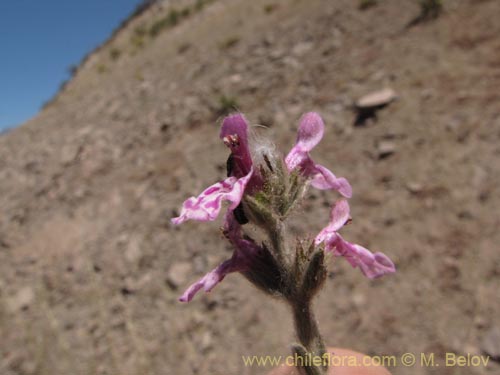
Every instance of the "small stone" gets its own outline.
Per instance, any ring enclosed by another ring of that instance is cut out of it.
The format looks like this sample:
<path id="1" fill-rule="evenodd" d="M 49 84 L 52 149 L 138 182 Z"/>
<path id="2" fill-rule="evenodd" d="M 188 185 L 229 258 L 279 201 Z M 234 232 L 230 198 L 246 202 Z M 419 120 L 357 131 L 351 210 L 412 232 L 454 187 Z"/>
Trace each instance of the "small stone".
<path id="1" fill-rule="evenodd" d="M 275 48 L 269 53 L 269 57 L 273 60 L 277 60 L 280 59 L 285 55 L 285 51 L 283 49 Z"/>
<path id="2" fill-rule="evenodd" d="M 386 74 L 384 71 L 380 70 L 371 75 L 370 79 L 373 81 L 381 81 L 385 78 Z"/>
<path id="3" fill-rule="evenodd" d="M 500 327 L 497 326 L 492 328 L 487 332 L 486 332 L 481 341 L 481 345 L 480 347 L 482 351 L 488 355 L 493 359 L 497 361 L 500 360 Z"/>
<path id="4" fill-rule="evenodd" d="M 422 192 L 423 190 L 423 185 L 417 182 L 409 182 L 406 186 L 407 190 L 411 193 L 414 194 L 418 194 Z"/>
<path id="5" fill-rule="evenodd" d="M 73 144 L 67 144 L 62 147 L 60 157 L 61 164 L 65 165 L 69 165 L 70 164 L 76 160 L 78 154 L 78 150 L 76 146 Z"/>
<path id="6" fill-rule="evenodd" d="M 396 151 L 396 147 L 394 143 L 390 141 L 387 141 L 383 140 L 385 141 L 380 141 L 377 146 L 377 150 L 378 158 L 381 159 L 385 158 L 391 155 Z"/>
<path id="7" fill-rule="evenodd" d="M 308 52 L 313 48 L 313 43 L 311 42 L 301 42 L 297 44 L 292 48 L 292 52 L 295 56 L 299 56 L 299 57 L 304 55 Z"/>
<path id="8" fill-rule="evenodd" d="M 235 83 L 236 84 L 241 82 L 242 80 L 242 76 L 239 74 L 234 74 L 229 77 L 231 83 Z"/>
<path id="9" fill-rule="evenodd" d="M 295 58 L 291 56 L 287 56 L 283 59 L 283 63 L 288 66 L 292 68 L 297 69 L 301 68 L 301 63 Z"/>
<path id="10" fill-rule="evenodd" d="M 359 308 L 366 304 L 366 298 L 363 294 L 357 293 L 359 294 L 354 294 L 352 297 L 352 301 L 355 306 Z"/>
<path id="11" fill-rule="evenodd" d="M 384 106 L 394 101 L 397 97 L 395 91 L 389 88 L 386 88 L 381 90 L 370 93 L 362 97 L 356 101 L 355 106 L 359 109 L 365 110 L 369 109 L 373 109 Z"/>
<path id="12" fill-rule="evenodd" d="M 21 289 L 13 296 L 8 299 L 7 304 L 10 311 L 14 312 L 25 309 L 32 303 L 35 297 L 34 291 L 31 287 L 27 286 Z"/>
<path id="13" fill-rule="evenodd" d="M 431 88 L 424 88 L 426 89 L 421 90 L 420 94 L 422 99 L 424 100 L 428 100 L 433 98 L 434 95 L 435 97 L 435 90 Z"/>
<path id="14" fill-rule="evenodd" d="M 202 337 L 200 345 L 201 351 L 205 353 L 209 351 L 213 348 L 213 343 L 212 336 L 209 332 L 205 332 L 205 333 Z"/>
<path id="15" fill-rule="evenodd" d="M 478 328 L 484 328 L 486 325 L 486 321 L 484 317 L 479 315 L 475 317 L 473 322 L 475 327 Z"/>
<path id="16" fill-rule="evenodd" d="M 152 278 L 151 274 L 149 273 L 145 273 L 139 278 L 126 277 L 124 281 L 124 284 L 121 291 L 123 295 L 133 294 L 141 289 L 149 283 L 151 282 Z"/>
<path id="17" fill-rule="evenodd" d="M 177 289 L 179 286 L 184 285 L 187 280 L 187 276 L 191 273 L 192 268 L 190 263 L 186 262 L 180 262 L 172 265 L 169 270 L 167 277 L 167 282 L 172 289 Z"/>
<path id="18" fill-rule="evenodd" d="M 127 245 L 124 255 L 127 261 L 134 263 L 138 261 L 141 257 L 142 256 L 142 252 L 139 239 L 136 237 L 131 237 L 128 242 Z"/>

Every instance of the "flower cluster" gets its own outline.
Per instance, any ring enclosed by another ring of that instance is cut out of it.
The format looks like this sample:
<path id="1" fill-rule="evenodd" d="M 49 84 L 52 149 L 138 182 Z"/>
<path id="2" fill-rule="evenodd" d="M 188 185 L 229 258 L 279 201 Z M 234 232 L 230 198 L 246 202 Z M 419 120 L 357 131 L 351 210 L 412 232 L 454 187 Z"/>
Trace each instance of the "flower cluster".
<path id="1" fill-rule="evenodd" d="M 229 201 L 229 205 L 224 217 L 223 232 L 234 248 L 233 256 L 225 261 L 188 288 L 179 299 L 184 302 L 190 301 L 199 290 L 209 291 L 231 272 L 241 272 L 250 280 L 264 289 L 277 290 L 281 287 L 275 285 L 292 273 L 290 263 L 298 263 L 299 253 L 281 250 L 283 240 L 275 233 L 285 220 L 289 210 L 302 197 L 306 187 L 310 185 L 315 188 L 324 190 L 333 188 L 346 198 L 351 198 L 352 189 L 348 181 L 342 177 L 337 177 L 327 168 L 314 162 L 309 153 L 323 138 L 324 124 L 319 114 L 311 112 L 304 115 L 301 120 L 295 145 L 284 159 L 261 149 L 257 154 L 251 152 L 248 134 L 248 124 L 242 114 L 232 115 L 224 119 L 219 136 L 231 152 L 227 164 L 227 178 L 210 186 L 199 195 L 188 199 L 184 202 L 179 216 L 172 219 L 172 223 L 180 224 L 188 220 L 211 221 L 216 219 L 220 213 L 223 201 Z M 350 220 L 349 207 L 346 199 L 341 199 L 332 208 L 329 224 L 316 236 L 311 248 L 332 253 L 336 256 L 344 257 L 354 268 L 359 268 L 364 275 L 370 278 L 375 278 L 395 271 L 395 266 L 389 258 L 381 253 L 373 253 L 362 246 L 345 241 L 337 231 Z M 270 238 L 271 250 L 264 243 L 259 244 L 242 233 L 242 226 L 248 222 L 266 228 Z M 257 282 L 259 272 L 267 281 Z M 262 161 L 259 165 L 254 164 L 254 160 Z M 284 286 L 285 291 L 291 288 Z"/>

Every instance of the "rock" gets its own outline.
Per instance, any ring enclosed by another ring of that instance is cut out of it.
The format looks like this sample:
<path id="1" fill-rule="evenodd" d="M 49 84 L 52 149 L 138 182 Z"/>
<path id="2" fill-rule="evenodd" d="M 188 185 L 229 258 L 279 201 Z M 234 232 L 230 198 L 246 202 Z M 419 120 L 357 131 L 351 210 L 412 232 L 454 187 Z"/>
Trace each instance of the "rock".
<path id="1" fill-rule="evenodd" d="M 385 141 L 380 141 L 377 146 L 377 154 L 379 159 L 382 159 L 387 157 L 391 155 L 396 151 L 396 147 L 394 143 L 393 142 L 384 140 Z"/>
<path id="2" fill-rule="evenodd" d="M 493 359 L 500 362 L 500 327 L 497 326 L 492 328 L 487 332 L 486 332 L 481 341 L 480 347 L 482 351 L 488 355 Z"/>
<path id="3" fill-rule="evenodd" d="M 480 329 L 485 327 L 487 322 L 486 321 L 486 320 L 483 316 L 479 315 L 475 317 L 473 323 L 476 328 L 480 328 Z"/>
<path id="4" fill-rule="evenodd" d="M 354 103 L 354 107 L 357 112 L 357 116 L 354 123 L 355 126 L 361 126 L 366 124 L 368 120 L 376 120 L 376 114 L 377 110 L 382 109 L 397 98 L 396 94 L 391 88 L 387 88 L 382 90 L 376 91 L 364 96 L 359 99 Z"/>
<path id="5" fill-rule="evenodd" d="M 282 58 L 285 54 L 285 50 L 284 50 L 280 48 L 274 48 L 269 54 L 269 58 L 272 60 L 278 60 Z"/>
<path id="6" fill-rule="evenodd" d="M 241 74 L 234 74 L 230 76 L 229 79 L 231 83 L 237 84 L 242 82 L 242 78 Z"/>
<path id="7" fill-rule="evenodd" d="M 10 311 L 15 312 L 28 308 L 33 301 L 35 297 L 34 291 L 31 287 L 27 286 L 20 289 L 14 296 L 10 297 L 7 301 L 7 305 Z"/>
<path id="8" fill-rule="evenodd" d="M 366 303 L 366 296 L 360 293 L 356 293 L 350 298 L 352 298 L 352 302 L 355 306 L 359 308 L 365 305 Z"/>
<path id="9" fill-rule="evenodd" d="M 434 95 L 435 97 L 435 90 L 432 88 L 426 88 L 422 90 L 421 90 L 420 94 L 422 99 L 424 100 L 428 100 L 433 98 Z"/>
<path id="10" fill-rule="evenodd" d="M 140 242 L 138 238 L 134 236 L 129 239 L 124 255 L 125 255 L 126 260 L 132 263 L 136 262 L 141 258 L 142 254 L 142 250 L 140 244 Z"/>
<path id="11" fill-rule="evenodd" d="M 355 105 L 357 109 L 364 110 L 377 109 L 389 104 L 397 98 L 395 91 L 389 88 L 386 88 L 381 90 L 370 93 L 362 97 L 356 101 Z"/>
<path id="12" fill-rule="evenodd" d="M 205 332 L 202 337 L 201 340 L 200 344 L 200 348 L 203 353 L 205 353 L 209 351 L 213 348 L 213 341 L 212 336 L 210 332 Z"/>
<path id="13" fill-rule="evenodd" d="M 283 63 L 288 66 L 292 68 L 297 69 L 301 68 L 302 65 L 301 64 L 297 59 L 291 56 L 287 56 L 283 59 Z"/>
<path id="14" fill-rule="evenodd" d="M 423 191 L 423 187 L 422 184 L 412 181 L 414 182 L 411 182 L 407 183 L 406 187 L 409 192 L 413 194 L 418 194 L 422 192 Z"/>
<path id="15" fill-rule="evenodd" d="M 191 273 L 192 269 L 191 264 L 187 262 L 180 262 L 172 265 L 169 270 L 167 277 L 167 282 L 172 289 L 177 289 L 179 286 L 184 285 L 187 280 L 187 276 Z"/>
<path id="16" fill-rule="evenodd" d="M 308 52 L 313 48 L 313 43 L 311 42 L 300 42 L 293 47 L 292 50 L 293 55 L 300 57 L 304 55 Z"/>
<path id="17" fill-rule="evenodd" d="M 79 147 L 77 145 L 73 144 L 67 144 L 62 147 L 60 155 L 60 160 L 62 165 L 66 166 L 70 164 L 76 160 L 77 159 Z"/>
<path id="18" fill-rule="evenodd" d="M 152 277 L 151 273 L 145 273 L 139 278 L 126 277 L 123 286 L 121 290 L 122 294 L 125 295 L 132 294 L 142 289 L 143 288 L 152 281 Z"/>

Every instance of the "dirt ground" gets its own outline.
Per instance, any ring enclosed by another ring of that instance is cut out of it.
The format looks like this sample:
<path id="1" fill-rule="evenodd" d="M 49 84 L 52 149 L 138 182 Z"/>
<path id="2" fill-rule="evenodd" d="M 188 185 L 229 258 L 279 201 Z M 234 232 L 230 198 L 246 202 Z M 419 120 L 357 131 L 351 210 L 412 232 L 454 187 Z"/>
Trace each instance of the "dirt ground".
<path id="1" fill-rule="evenodd" d="M 152 8 L 132 20 L 112 40 L 89 56 L 60 94 L 29 122 L 0 136 L 0 373 L 7 375 L 108 374 L 112 375 L 225 374 L 265 374 L 272 367 L 244 366 L 242 355 L 288 355 L 294 336 L 288 308 L 255 289 L 239 274 L 231 274 L 209 294 L 200 293 L 189 305 L 176 301 L 185 288 L 232 253 L 219 232 L 220 220 L 212 223 L 190 222 L 174 228 L 168 220 L 177 213 L 183 200 L 224 177 L 227 150 L 217 137 L 222 114 L 234 105 L 245 114 L 260 135 L 271 138 L 285 154 L 293 144 L 300 114 L 318 111 L 326 122 L 325 138 L 313 152 L 314 159 L 350 181 L 355 192 L 350 202 L 354 222 L 341 233 L 348 239 L 392 257 L 398 273 L 371 282 L 341 259 L 332 259 L 329 278 L 315 305 L 320 326 L 328 344 L 350 348 L 374 355 L 394 355 L 399 361 L 391 370 L 394 375 L 417 374 L 471 375 L 500 373 L 500 364 L 491 359 L 487 366 L 444 366 L 447 353 L 482 355 L 500 349 L 499 341 L 488 343 L 500 327 L 500 193 L 500 1 L 444 0 L 444 11 L 438 18 L 408 26 L 421 12 L 417 0 L 382 0 L 362 11 L 355 0 L 217 0 L 205 3 L 182 1 Z M 296 235 L 315 233 L 326 224 L 329 205 L 339 198 L 335 192 L 313 192 L 296 217 Z M 364 94 L 386 87 L 394 89 L 399 98 L 358 127 L 351 104 Z M 175 7 L 191 11 L 153 37 L 142 31 Z M 401 365 L 403 353 L 434 354 L 439 367 Z"/>

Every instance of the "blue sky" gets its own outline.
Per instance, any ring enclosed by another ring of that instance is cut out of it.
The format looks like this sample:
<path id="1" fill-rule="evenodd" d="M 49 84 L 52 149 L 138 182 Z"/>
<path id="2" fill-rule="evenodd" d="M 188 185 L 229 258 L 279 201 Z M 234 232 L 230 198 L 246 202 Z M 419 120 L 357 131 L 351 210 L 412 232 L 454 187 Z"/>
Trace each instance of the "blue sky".
<path id="1" fill-rule="evenodd" d="M 39 111 L 43 103 L 50 99 L 57 91 L 61 83 L 69 77 L 68 68 L 77 63 L 90 51 L 107 39 L 115 28 L 135 9 L 141 0 L 0 0 L 0 130 L 20 124 L 32 117 Z"/>

